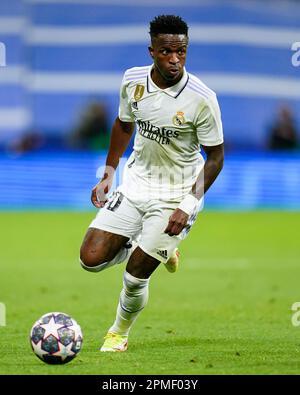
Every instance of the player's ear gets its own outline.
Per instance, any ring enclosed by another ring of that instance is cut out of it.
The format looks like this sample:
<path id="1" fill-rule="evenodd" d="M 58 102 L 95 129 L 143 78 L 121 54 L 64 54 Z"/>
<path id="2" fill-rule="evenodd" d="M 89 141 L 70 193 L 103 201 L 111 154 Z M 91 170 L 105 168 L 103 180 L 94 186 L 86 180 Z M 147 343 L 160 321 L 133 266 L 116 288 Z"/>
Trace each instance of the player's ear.
<path id="1" fill-rule="evenodd" d="M 153 47 L 149 46 L 148 49 L 149 53 L 152 58 L 154 58 L 154 51 Z"/>

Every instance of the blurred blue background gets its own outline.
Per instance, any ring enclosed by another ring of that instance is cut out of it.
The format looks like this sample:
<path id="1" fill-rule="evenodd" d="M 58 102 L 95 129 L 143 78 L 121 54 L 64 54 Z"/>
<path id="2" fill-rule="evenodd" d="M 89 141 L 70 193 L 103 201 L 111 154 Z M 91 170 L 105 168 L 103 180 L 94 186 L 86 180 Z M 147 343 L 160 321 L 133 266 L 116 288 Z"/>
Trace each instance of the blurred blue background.
<path id="1" fill-rule="evenodd" d="M 165 0 L 156 1 L 78 0 L 0 0 L 0 41 L 6 46 L 6 67 L 0 67 L 0 209 L 72 209 L 83 210 L 91 208 L 89 200 L 90 189 L 96 182 L 96 171 L 103 163 L 109 140 L 110 127 L 118 111 L 118 92 L 123 72 L 128 68 L 151 64 L 147 49 L 149 41 L 149 21 L 158 14 L 176 14 L 182 16 L 190 26 L 190 46 L 188 54 L 187 70 L 195 74 L 217 93 L 221 109 L 226 143 L 225 168 L 207 195 L 206 204 L 207 208 L 250 210 L 259 208 L 300 209 L 300 156 L 299 151 L 300 119 L 300 51 L 300 3 L 296 1 L 187 1 Z"/>

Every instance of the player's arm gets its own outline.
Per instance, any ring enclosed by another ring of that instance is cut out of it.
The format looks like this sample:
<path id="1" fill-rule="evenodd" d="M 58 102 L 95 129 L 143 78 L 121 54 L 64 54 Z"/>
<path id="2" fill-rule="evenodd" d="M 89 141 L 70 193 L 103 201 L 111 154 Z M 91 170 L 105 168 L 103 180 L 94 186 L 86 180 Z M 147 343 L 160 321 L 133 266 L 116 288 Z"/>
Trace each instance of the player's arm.
<path id="1" fill-rule="evenodd" d="M 120 160 L 129 144 L 132 134 L 134 130 L 134 122 L 123 122 L 117 117 L 113 125 L 112 130 L 109 149 L 106 161 L 106 165 L 102 179 L 96 185 L 93 189 L 91 196 L 91 200 L 94 206 L 98 208 L 103 207 L 107 199 L 106 196 L 110 189 L 112 184 L 115 171 L 118 166 Z"/>
<path id="2" fill-rule="evenodd" d="M 216 146 L 202 146 L 206 154 L 206 161 L 202 170 L 199 174 L 194 185 L 190 193 L 169 218 L 169 222 L 165 232 L 171 236 L 179 234 L 185 227 L 189 218 L 188 212 L 190 207 L 194 207 L 203 196 L 213 183 L 222 169 L 224 160 L 224 143 Z"/>
<path id="3" fill-rule="evenodd" d="M 224 143 L 216 146 L 202 146 L 203 149 L 206 155 L 206 161 L 203 169 L 198 176 L 196 181 L 192 188 L 192 190 L 190 194 L 198 200 L 200 200 L 210 187 L 213 183 L 219 174 L 223 167 L 224 159 Z"/>

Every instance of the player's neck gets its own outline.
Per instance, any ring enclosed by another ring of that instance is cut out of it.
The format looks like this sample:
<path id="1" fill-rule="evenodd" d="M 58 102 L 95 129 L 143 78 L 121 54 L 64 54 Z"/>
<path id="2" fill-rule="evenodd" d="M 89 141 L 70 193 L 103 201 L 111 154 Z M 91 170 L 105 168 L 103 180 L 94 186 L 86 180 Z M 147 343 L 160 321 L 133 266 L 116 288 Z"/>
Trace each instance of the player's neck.
<path id="1" fill-rule="evenodd" d="M 183 71 L 182 74 L 175 80 L 169 81 L 163 78 L 163 77 L 157 68 L 155 68 L 155 65 L 151 71 L 151 78 L 154 83 L 161 89 L 166 89 L 177 84 L 181 79 L 183 76 Z"/>

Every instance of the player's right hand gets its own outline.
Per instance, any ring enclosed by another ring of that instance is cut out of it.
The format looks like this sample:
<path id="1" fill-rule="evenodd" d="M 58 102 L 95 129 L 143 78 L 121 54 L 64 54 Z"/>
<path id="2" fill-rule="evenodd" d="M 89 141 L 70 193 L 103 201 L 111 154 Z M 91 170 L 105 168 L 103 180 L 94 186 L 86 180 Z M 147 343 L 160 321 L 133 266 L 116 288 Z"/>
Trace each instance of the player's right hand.
<path id="1" fill-rule="evenodd" d="M 91 201 L 94 206 L 98 208 L 102 208 L 105 204 L 108 199 L 107 198 L 107 194 L 109 191 L 111 187 L 112 183 L 109 177 L 105 177 L 107 178 L 104 178 L 97 184 L 95 186 L 92 190 L 91 197 Z"/>

